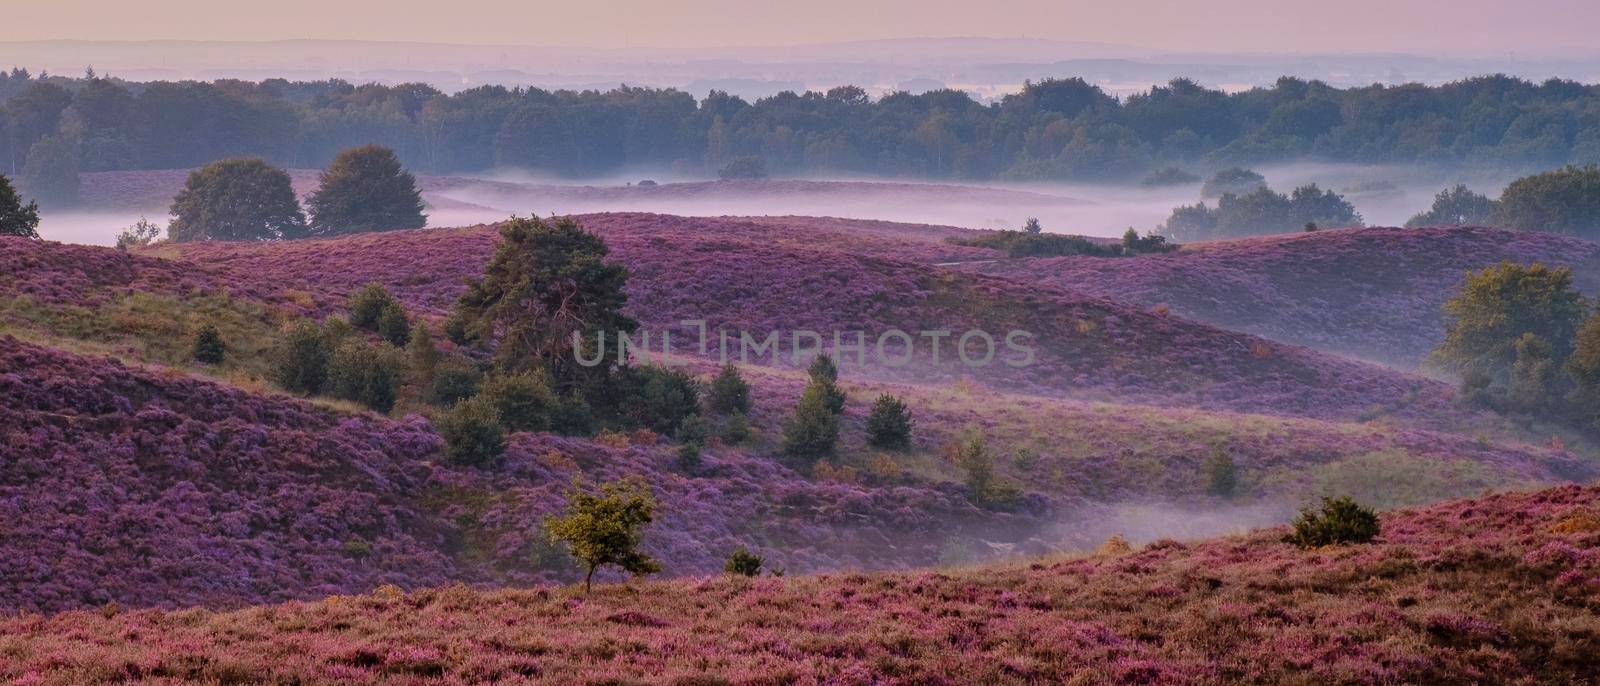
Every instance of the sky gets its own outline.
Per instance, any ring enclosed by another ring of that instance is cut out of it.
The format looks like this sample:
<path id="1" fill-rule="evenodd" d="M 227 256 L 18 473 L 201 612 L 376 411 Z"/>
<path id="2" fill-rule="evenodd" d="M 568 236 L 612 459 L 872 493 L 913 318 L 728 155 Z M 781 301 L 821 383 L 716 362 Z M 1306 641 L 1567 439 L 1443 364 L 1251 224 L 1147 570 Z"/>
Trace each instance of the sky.
<path id="1" fill-rule="evenodd" d="M 1600 54 L 1594 35 L 1600 23 L 1600 0 L 1343 0 L 1315 2 L 1284 0 L 963 0 L 573 0 L 550 2 L 542 0 L 273 0 L 269 3 L 216 0 L 143 0 L 137 3 L 102 0 L 0 0 L 7 21 L 0 23 L 0 40 L 84 39 L 89 40 L 274 40 L 303 38 L 603 47 L 717 47 L 786 45 L 886 38 L 937 37 L 1037 38 L 1126 44 L 1164 51 L 1227 52 L 1399 52 L 1448 55 L 1553 56 Z"/>

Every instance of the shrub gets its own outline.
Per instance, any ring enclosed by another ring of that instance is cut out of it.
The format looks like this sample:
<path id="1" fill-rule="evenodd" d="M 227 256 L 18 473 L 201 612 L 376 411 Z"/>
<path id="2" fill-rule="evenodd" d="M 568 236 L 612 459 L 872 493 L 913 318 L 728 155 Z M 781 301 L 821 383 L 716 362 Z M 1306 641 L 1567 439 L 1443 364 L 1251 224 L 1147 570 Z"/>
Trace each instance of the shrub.
<path id="1" fill-rule="evenodd" d="M 730 415 L 725 422 L 720 436 L 724 443 L 731 445 L 739 445 L 750 439 L 751 429 L 747 415 L 741 413 Z"/>
<path id="2" fill-rule="evenodd" d="M 162 230 L 161 226 L 142 217 L 136 223 L 124 229 L 118 234 L 115 245 L 117 249 L 125 251 L 130 248 L 149 245 L 160 237 Z"/>
<path id="3" fill-rule="evenodd" d="M 1020 491 L 1015 485 L 1003 480 L 994 473 L 994 457 L 981 434 L 973 434 L 956 447 L 954 458 L 956 464 L 964 473 L 969 500 L 974 504 L 986 508 L 1002 508 L 1013 504 L 1020 495 Z"/>
<path id="4" fill-rule="evenodd" d="M 1305 548 L 1312 548 L 1340 544 L 1369 542 L 1380 533 L 1380 524 L 1376 515 L 1371 509 L 1361 506 L 1349 497 L 1331 498 L 1323 497 L 1320 512 L 1308 508 L 1301 511 L 1293 524 L 1293 531 L 1285 537 L 1284 541 Z"/>
<path id="5" fill-rule="evenodd" d="M 676 435 L 682 422 L 696 412 L 699 402 L 699 383 L 691 376 L 680 370 L 654 366 L 631 366 L 623 369 L 620 375 L 620 413 L 635 426 L 641 426 L 662 434 Z"/>
<path id="6" fill-rule="evenodd" d="M 909 447 L 914 422 L 904 402 L 898 398 L 888 394 L 882 394 L 875 400 L 866 422 L 869 445 L 886 449 L 901 449 Z"/>
<path id="7" fill-rule="evenodd" d="M 478 394 L 482 379 L 482 373 L 472 362 L 463 358 L 451 358 L 437 365 L 433 380 L 424 398 L 427 402 L 436 406 L 447 407 L 463 399 Z"/>
<path id="8" fill-rule="evenodd" d="M 412 175 L 405 171 L 392 150 L 377 144 L 341 150 L 327 170 L 321 173 L 319 188 L 308 200 L 310 234 L 318 236 L 329 236 L 372 231 L 422 228 L 425 224 L 424 206 Z"/>
<path id="9" fill-rule="evenodd" d="M 294 324 L 282 335 L 273 352 L 273 377 L 278 385 L 288 391 L 301 394 L 315 394 L 321 392 L 326 381 L 328 361 L 330 353 L 324 333 L 314 322 L 303 320 Z"/>
<path id="10" fill-rule="evenodd" d="M 740 545 L 730 554 L 725 563 L 724 570 L 726 574 L 750 577 L 759 576 L 765 560 L 760 556 L 750 552 L 745 546 Z"/>
<path id="11" fill-rule="evenodd" d="M 1217 446 L 1205 460 L 1202 466 L 1207 494 L 1219 497 L 1232 497 L 1237 489 L 1237 469 L 1234 460 L 1223 447 Z"/>
<path id="12" fill-rule="evenodd" d="M 330 357 L 328 368 L 328 391 L 335 397 L 359 403 L 379 412 L 387 413 L 392 409 L 396 401 L 403 362 L 398 352 L 391 348 L 368 345 L 360 340 L 352 339 L 338 346 Z"/>
<path id="13" fill-rule="evenodd" d="M 830 411 L 837 415 L 842 412 L 846 403 L 846 394 L 837 386 L 838 370 L 831 357 L 824 355 L 819 355 L 813 359 L 808 368 L 808 374 L 812 384 L 821 387 L 826 405 Z"/>
<path id="14" fill-rule="evenodd" d="M 431 385 L 441 359 L 441 354 L 434 342 L 431 331 L 425 322 L 419 322 L 413 328 L 406 347 L 410 367 L 419 384 L 426 387 Z"/>
<path id="15" fill-rule="evenodd" d="M 185 186 L 174 199 L 170 212 L 175 218 L 167 230 L 171 239 L 178 242 L 205 240 L 229 240 L 240 241 L 290 239 L 304 237 L 305 220 L 287 173 L 259 159 L 249 158 L 232 158 L 211 163 L 189 174 Z"/>
<path id="16" fill-rule="evenodd" d="M 602 484 L 599 494 L 583 492 L 576 487 L 567 493 L 567 505 L 563 515 L 546 517 L 545 527 L 553 543 L 565 543 L 573 557 L 586 567 L 584 586 L 586 593 L 590 591 L 594 572 L 601 566 L 614 565 L 637 576 L 661 571 L 657 560 L 638 550 L 644 527 L 652 521 L 656 501 L 643 481 L 631 480 Z"/>
<path id="17" fill-rule="evenodd" d="M 225 358 L 225 347 L 219 332 L 213 324 L 205 324 L 196 333 L 191 349 L 191 356 L 195 361 L 207 364 L 221 364 Z"/>
<path id="18" fill-rule="evenodd" d="M 696 443 L 703 444 L 710 436 L 710 426 L 700 414 L 692 414 L 682 421 L 675 437 L 679 441 L 685 443 Z"/>
<path id="19" fill-rule="evenodd" d="M 829 405 L 829 385 L 814 379 L 805 389 L 793 415 L 785 423 L 783 429 L 783 450 L 786 455 L 811 461 L 833 453 L 838 436 L 839 418 Z"/>
<path id="20" fill-rule="evenodd" d="M 559 409 L 560 400 L 551 388 L 547 376 L 541 373 L 523 373 L 511 375 L 493 375 L 482 385 L 482 394 L 492 402 L 496 408 L 501 425 L 509 432 L 533 432 L 550 430 L 554 424 L 554 419 Z"/>
<path id="21" fill-rule="evenodd" d="M 401 308 L 399 303 L 380 283 L 372 282 L 351 294 L 347 299 L 346 306 L 349 313 L 349 323 L 356 328 L 377 332 L 381 321 L 390 308 Z M 400 315 L 404 316 L 403 308 Z"/>
<path id="22" fill-rule="evenodd" d="M 1022 230 L 1024 233 L 1031 234 L 1042 234 L 1042 226 L 1037 217 L 1028 217 L 1025 221 Z"/>
<path id="23" fill-rule="evenodd" d="M 0 173 L 0 236 L 15 236 L 27 238 L 39 238 L 36 228 L 40 220 L 37 202 L 30 202 L 23 204 L 21 196 L 17 193 L 9 178 Z"/>
<path id="24" fill-rule="evenodd" d="M 750 387 L 736 367 L 732 363 L 724 364 L 710 385 L 708 397 L 708 403 L 712 411 L 724 414 L 747 414 L 751 408 Z"/>
<path id="25" fill-rule="evenodd" d="M 699 471 L 703 463 L 703 444 L 696 442 L 686 442 L 679 446 L 676 457 L 678 466 L 682 471 L 688 474 L 693 474 Z"/>
<path id="26" fill-rule="evenodd" d="M 376 332 L 384 339 L 396 347 L 404 347 L 409 341 L 411 329 L 404 309 L 397 303 L 391 303 L 383 308 L 379 316 L 376 327 Z"/>
<path id="27" fill-rule="evenodd" d="M 435 422 L 435 428 L 446 443 L 446 454 L 454 463 L 483 467 L 492 466 L 505 451 L 505 438 L 495 406 L 487 397 L 475 396 L 460 401 L 440 415 Z"/>

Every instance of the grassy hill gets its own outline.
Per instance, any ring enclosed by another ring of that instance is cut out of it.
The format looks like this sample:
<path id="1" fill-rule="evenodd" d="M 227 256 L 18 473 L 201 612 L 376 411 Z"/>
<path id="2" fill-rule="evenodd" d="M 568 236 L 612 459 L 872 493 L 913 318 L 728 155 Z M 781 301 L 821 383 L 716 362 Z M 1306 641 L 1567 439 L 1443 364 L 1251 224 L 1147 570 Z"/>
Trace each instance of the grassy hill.
<path id="1" fill-rule="evenodd" d="M 1444 336 L 1442 305 L 1462 283 L 1465 272 L 1506 261 L 1571 266 L 1580 290 L 1592 295 L 1600 292 L 1600 244 L 1558 234 L 1466 227 L 1409 229 L 1393 228 L 1348 229 L 1210 242 L 1188 246 L 1178 252 L 1115 260 L 1075 257 L 972 262 L 964 268 L 1030 283 L 1066 288 L 1146 307 L 1164 305 L 1184 317 L 1277 340 L 1413 369 Z"/>
<path id="2" fill-rule="evenodd" d="M 1585 683 L 1600 667 L 1600 487 L 1569 486 L 1545 491 L 1496 495 L 1386 514 L 1374 543 L 1301 550 L 1281 542 L 1282 529 L 1202 542 L 1159 541 L 1135 550 L 1110 546 L 1100 554 L 953 570 L 749 579 L 716 577 L 602 587 L 589 596 L 576 589 L 547 587 L 480 592 L 458 586 L 407 592 L 397 588 L 226 612 L 104 609 L 47 616 L 0 617 L 0 677 L 27 684 L 172 683 L 476 683 L 487 682 L 689 684 L 806 683 L 1132 683 L 1177 684 L 1269 683 Z"/>

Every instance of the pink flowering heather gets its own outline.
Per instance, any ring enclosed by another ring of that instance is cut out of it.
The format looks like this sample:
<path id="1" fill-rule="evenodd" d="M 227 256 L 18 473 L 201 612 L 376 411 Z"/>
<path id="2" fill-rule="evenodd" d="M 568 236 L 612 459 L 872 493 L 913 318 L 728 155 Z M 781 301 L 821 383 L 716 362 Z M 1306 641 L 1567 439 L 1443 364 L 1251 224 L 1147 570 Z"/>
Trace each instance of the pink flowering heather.
<path id="1" fill-rule="evenodd" d="M 140 680 L 164 683 L 371 683 L 930 684 L 1139 683 L 1143 684 L 1316 683 L 1581 683 L 1600 670 L 1600 613 L 1600 487 L 1569 486 L 1543 491 L 1496 495 L 1386 514 L 1377 541 L 1304 551 L 1281 542 L 1282 528 L 1193 544 L 1163 540 L 1129 551 L 958 570 L 749 579 L 722 576 L 600 587 L 592 594 L 552 587 L 480 592 L 457 586 L 406 593 L 394 588 L 228 612 L 101 609 L 44 616 L 29 614 L 0 618 L 0 678 L 27 684 L 95 684 Z"/>

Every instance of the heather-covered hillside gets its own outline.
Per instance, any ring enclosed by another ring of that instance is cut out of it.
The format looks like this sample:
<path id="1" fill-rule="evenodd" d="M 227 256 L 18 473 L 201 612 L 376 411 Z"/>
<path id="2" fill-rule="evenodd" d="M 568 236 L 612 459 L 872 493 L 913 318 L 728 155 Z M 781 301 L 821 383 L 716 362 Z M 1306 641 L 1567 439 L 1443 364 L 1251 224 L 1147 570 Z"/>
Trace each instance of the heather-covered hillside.
<path id="1" fill-rule="evenodd" d="M 823 333 L 865 331 L 869 342 L 890 328 L 907 331 L 983 329 L 999 339 L 1012 329 L 1032 332 L 1039 352 L 1034 365 L 1015 370 L 1002 362 L 1010 355 L 1002 344 L 990 365 L 970 370 L 957 364 L 948 339 L 939 367 L 929 361 L 899 369 L 873 364 L 871 372 L 889 378 L 945 382 L 964 376 L 1008 390 L 1037 394 L 1349 419 L 1389 413 L 1442 426 L 1465 421 L 1445 385 L 1190 321 L 1165 313 L 1059 287 L 963 273 L 932 265 L 959 248 L 923 241 L 841 231 L 837 221 L 823 221 L 815 230 L 806 219 L 750 221 L 641 214 L 604 214 L 579 217 L 581 224 L 606 238 L 613 256 L 631 268 L 629 312 L 657 334 L 668 329 L 685 351 L 699 331 L 680 322 L 705 319 L 710 330 L 748 331 L 758 340 L 771 331 L 815 330 Z M 442 315 L 491 254 L 496 236 L 490 227 L 361 235 L 332 241 L 302 241 L 267 244 L 192 244 L 162 248 L 159 252 L 250 283 L 333 295 L 348 292 L 371 280 L 381 281 L 412 307 Z"/>
<path id="2" fill-rule="evenodd" d="M 0 607 L 51 611 L 116 601 L 125 605 L 233 605 L 363 591 L 387 582 L 409 587 L 455 581 L 523 583 L 571 577 L 569 562 L 542 540 L 541 517 L 560 508 L 562 492 L 577 478 L 607 480 L 639 475 L 653 485 L 663 513 L 645 546 L 674 574 L 711 573 L 735 545 L 756 546 L 793 571 L 934 564 L 944 558 L 948 541 L 1023 543 L 1040 524 L 1035 512 L 991 513 L 970 505 L 958 485 L 929 483 L 872 487 L 804 479 L 772 460 L 723 449 L 710 450 L 704 471 L 691 478 L 676 468 L 672 448 L 644 434 L 617 445 L 525 433 L 513 436 L 503 464 L 491 470 L 452 466 L 443 456 L 442 441 L 425 418 L 386 419 L 369 414 L 349 416 L 283 397 L 258 395 L 175 373 L 149 372 L 104 359 L 80 357 L 2 337 L 0 352 L 0 509 L 8 533 L 0 542 Z"/>
<path id="3" fill-rule="evenodd" d="M 1600 244 L 1558 234 L 1462 227 L 1410 229 L 1388 228 L 1336 230 L 1194 244 L 1174 253 L 1115 260 L 1074 257 L 973 262 L 964 268 L 1031 283 L 1067 288 L 1145 307 L 1167 305 L 1178 315 L 1277 340 L 1413 368 L 1443 339 L 1442 303 L 1460 286 L 1465 272 L 1506 261 L 1571 266 L 1579 289 L 1590 294 L 1600 293 Z"/>
<path id="4" fill-rule="evenodd" d="M 456 587 L 410 592 L 388 587 L 369 594 L 224 612 L 114 609 L 0 619 L 0 677 L 28 684 L 88 684 L 125 682 L 472 683 L 484 682 L 706 684 L 763 683 L 1129 683 L 1162 684 L 1289 683 L 1585 683 L 1600 669 L 1600 487 L 1568 486 L 1539 492 L 1495 495 L 1386 514 L 1376 542 L 1303 550 L 1281 542 L 1282 529 L 1197 543 L 1163 540 L 1132 551 L 1109 546 L 1102 554 L 960 570 L 751 579 L 707 578 L 603 588 L 588 596 L 575 589 L 537 588 L 480 593 Z"/>

